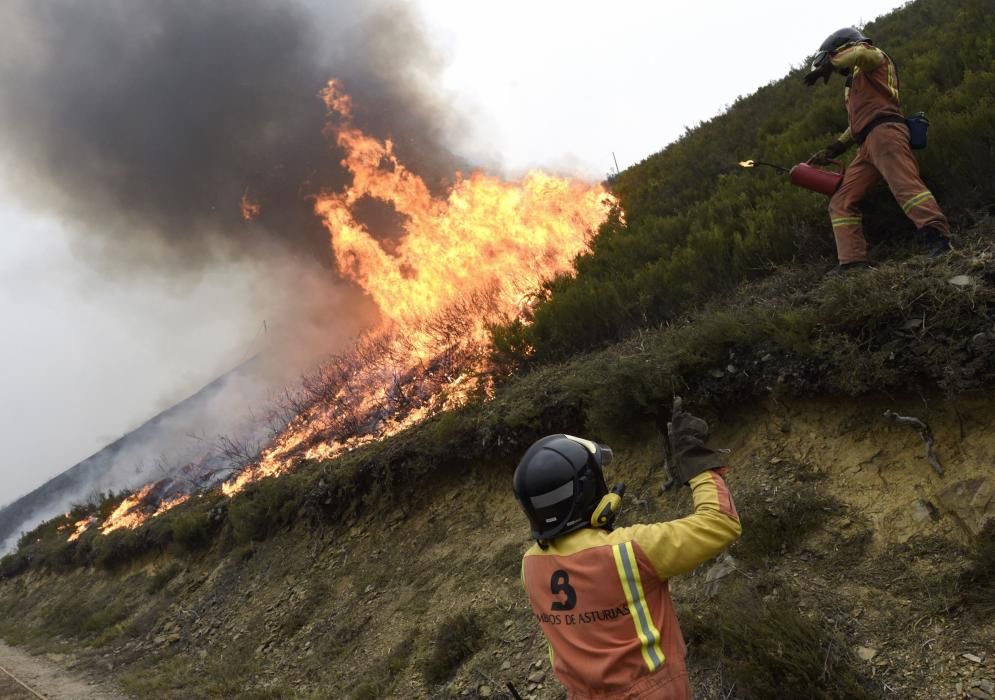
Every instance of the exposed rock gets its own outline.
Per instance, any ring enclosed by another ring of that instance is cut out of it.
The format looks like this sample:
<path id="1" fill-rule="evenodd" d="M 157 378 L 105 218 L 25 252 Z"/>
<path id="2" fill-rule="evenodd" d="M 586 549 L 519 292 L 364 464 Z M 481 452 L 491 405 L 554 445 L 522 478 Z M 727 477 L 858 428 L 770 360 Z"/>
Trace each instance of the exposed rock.
<path id="1" fill-rule="evenodd" d="M 990 694 L 995 694 L 995 682 L 987 679 L 978 679 L 971 682 L 974 687 L 977 687 Z"/>
<path id="2" fill-rule="evenodd" d="M 530 683 L 538 684 L 542 682 L 545 678 L 545 671 L 536 671 L 529 675 L 527 679 Z"/>
<path id="3" fill-rule="evenodd" d="M 510 661 L 507 661 L 507 660 L 502 663 L 501 668 L 502 671 L 506 671 L 510 669 L 511 665 Z"/>
<path id="4" fill-rule="evenodd" d="M 979 534 L 988 520 L 995 518 L 995 482 L 987 478 L 979 477 L 958 482 L 935 494 L 940 505 L 953 516 L 960 526 L 973 535 Z"/>
<path id="5" fill-rule="evenodd" d="M 479 697 L 484 698 L 491 697 L 492 693 L 492 688 L 488 685 L 481 685 L 478 689 L 478 693 Z"/>
<path id="6" fill-rule="evenodd" d="M 719 591 L 721 579 L 736 571 L 735 559 L 727 553 L 723 553 L 709 569 L 706 574 L 704 592 L 707 597 L 711 598 Z"/>
<path id="7" fill-rule="evenodd" d="M 862 646 L 858 646 L 856 650 L 856 654 L 862 661 L 868 662 L 875 658 L 878 654 L 878 650 L 871 648 Z"/>
<path id="8" fill-rule="evenodd" d="M 960 287 L 966 287 L 972 284 L 973 281 L 971 277 L 967 275 L 957 275 L 948 279 L 947 282 L 955 286 Z"/>
<path id="9" fill-rule="evenodd" d="M 910 513 L 913 521 L 920 524 L 937 519 L 939 514 L 935 506 L 927 500 L 922 499 L 918 499 L 911 504 Z"/>
<path id="10" fill-rule="evenodd" d="M 965 659 L 974 663 L 978 664 L 982 663 L 982 658 L 974 654 L 970 653 L 965 653 L 961 655 Z"/>

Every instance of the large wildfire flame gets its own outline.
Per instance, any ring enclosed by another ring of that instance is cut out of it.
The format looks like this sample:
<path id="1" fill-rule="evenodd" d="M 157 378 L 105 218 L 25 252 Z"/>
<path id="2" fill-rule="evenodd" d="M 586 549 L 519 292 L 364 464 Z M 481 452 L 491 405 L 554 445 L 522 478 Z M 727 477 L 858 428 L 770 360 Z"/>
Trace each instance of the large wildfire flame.
<path id="1" fill-rule="evenodd" d="M 477 172 L 464 176 L 458 172 L 445 197 L 434 197 L 426 183 L 399 161 L 391 142 L 366 135 L 352 123 L 352 100 L 333 79 L 320 94 L 331 115 L 327 133 L 344 153 L 343 163 L 354 179 L 343 193 L 324 192 L 315 198 L 315 210 L 328 228 L 340 273 L 360 286 L 380 308 L 381 325 L 365 334 L 350 351 L 333 357 L 305 382 L 305 403 L 255 462 L 221 486 L 229 497 L 254 481 L 286 472 L 300 459 L 327 459 L 343 451 L 395 433 L 442 410 L 460 405 L 474 394 L 488 395 L 490 387 L 486 364 L 489 348 L 488 324 L 522 316 L 530 297 L 546 279 L 572 271 L 573 258 L 587 250 L 591 236 L 616 201 L 601 187 L 533 171 L 515 183 Z M 404 223 L 395 243 L 385 247 L 356 216 L 357 204 L 368 197 L 391 205 Z M 136 527 L 149 517 L 177 504 L 164 501 L 154 513 L 147 503 L 150 486 L 128 497 L 100 528 L 103 534 L 122 527 Z M 242 206 L 254 205 L 246 219 L 259 214 L 258 207 L 244 196 Z"/>

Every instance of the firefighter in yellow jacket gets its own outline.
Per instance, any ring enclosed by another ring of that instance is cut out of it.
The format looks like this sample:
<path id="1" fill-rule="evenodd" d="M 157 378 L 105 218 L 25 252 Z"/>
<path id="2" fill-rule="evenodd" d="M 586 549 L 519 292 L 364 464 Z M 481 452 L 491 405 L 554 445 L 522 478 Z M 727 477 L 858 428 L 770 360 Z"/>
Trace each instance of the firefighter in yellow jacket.
<path id="1" fill-rule="evenodd" d="M 668 586 L 669 578 L 687 572 L 722 551 L 739 536 L 742 527 L 723 477 L 725 453 L 705 447 L 708 423 L 683 411 L 677 398 L 670 430 L 673 458 L 672 475 L 678 485 L 691 485 L 695 513 L 678 520 L 613 528 L 623 488 L 608 489 L 602 469 L 611 463 L 612 452 L 607 446 L 563 434 L 547 436 L 531 446 L 516 469 L 513 481 L 515 495 L 530 521 L 536 543 L 523 557 L 522 576 L 535 618 L 549 642 L 553 670 L 573 700 L 690 699 L 683 640 Z"/>
<path id="2" fill-rule="evenodd" d="M 883 178 L 906 215 L 917 228 L 917 236 L 929 255 L 936 256 L 950 250 L 948 221 L 919 175 L 918 164 L 911 150 L 909 129 L 900 107 L 900 88 L 898 72 L 893 60 L 857 29 L 845 28 L 831 34 L 821 46 L 804 81 L 811 87 L 821 78 L 825 84 L 834 72 L 846 76 L 845 100 L 850 125 L 839 138 L 814 155 L 809 162 L 824 164 L 837 157 L 856 144 L 860 146 L 858 154 L 846 169 L 842 183 L 830 202 L 830 214 L 841 270 L 868 266 L 866 241 L 863 235 L 860 202 L 872 186 Z"/>

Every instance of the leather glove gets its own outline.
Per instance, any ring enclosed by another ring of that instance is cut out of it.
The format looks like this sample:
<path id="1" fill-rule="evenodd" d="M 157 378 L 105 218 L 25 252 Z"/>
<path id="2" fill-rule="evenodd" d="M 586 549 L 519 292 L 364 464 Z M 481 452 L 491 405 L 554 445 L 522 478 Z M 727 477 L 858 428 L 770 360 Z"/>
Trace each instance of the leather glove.
<path id="1" fill-rule="evenodd" d="M 668 425 L 668 439 L 670 443 L 673 460 L 670 471 L 676 485 L 681 486 L 686 484 L 695 476 L 709 469 L 719 469 L 726 466 L 726 456 L 729 451 L 706 447 L 704 443 L 709 433 L 709 427 L 706 421 L 683 410 L 681 397 L 675 397 L 671 422 Z"/>
<path id="2" fill-rule="evenodd" d="M 828 83 L 829 78 L 833 71 L 833 68 L 831 62 L 827 60 L 820 67 L 809 72 L 803 79 L 806 86 L 810 87 L 815 85 L 819 78 L 823 79 L 824 84 Z"/>
<path id="3" fill-rule="evenodd" d="M 827 146 L 814 154 L 807 162 L 816 165 L 827 165 L 847 150 L 848 146 L 837 140 Z"/>

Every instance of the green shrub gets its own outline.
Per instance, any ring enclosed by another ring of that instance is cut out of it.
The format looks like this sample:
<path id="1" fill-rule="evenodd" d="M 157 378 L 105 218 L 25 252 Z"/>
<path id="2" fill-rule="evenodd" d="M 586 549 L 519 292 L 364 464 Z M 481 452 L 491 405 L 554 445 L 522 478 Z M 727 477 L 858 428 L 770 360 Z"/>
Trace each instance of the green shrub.
<path id="1" fill-rule="evenodd" d="M 131 561 L 146 552 L 146 548 L 139 531 L 128 529 L 121 529 L 92 538 L 92 550 L 94 563 L 106 569 L 115 569 Z"/>
<path id="2" fill-rule="evenodd" d="M 367 675 L 367 679 L 357 687 L 353 695 L 353 700 L 376 700 L 390 696 L 390 691 L 399 675 L 408 665 L 410 656 L 414 648 L 413 639 L 409 636 L 391 649 L 386 659 L 380 664 L 369 669 Z"/>
<path id="3" fill-rule="evenodd" d="M 977 538 L 975 545 L 970 554 L 971 565 L 963 574 L 960 581 L 963 591 L 964 602 L 979 618 L 991 620 L 995 615 L 995 521 L 990 521 Z"/>
<path id="4" fill-rule="evenodd" d="M 821 527 L 831 513 L 839 512 L 841 505 L 838 500 L 821 494 L 811 488 L 801 488 L 792 483 L 778 491 L 761 510 L 742 514 L 743 524 L 743 534 L 734 546 L 733 553 L 738 557 L 755 563 L 770 557 L 778 557 L 782 552 L 795 548 L 808 535 Z"/>
<path id="5" fill-rule="evenodd" d="M 160 569 L 150 576 L 147 584 L 146 589 L 149 594 L 153 594 L 157 593 L 161 590 L 174 578 L 182 571 L 183 567 L 175 561 Z"/>
<path id="6" fill-rule="evenodd" d="M 676 320 L 702 301 L 728 291 L 740 281 L 761 277 L 789 261 L 833 260 L 833 240 L 824 197 L 790 185 L 784 175 L 763 169 L 741 171 L 736 162 L 751 157 L 791 165 L 843 132 L 847 119 L 840 105 L 843 81 L 834 79 L 826 90 L 807 90 L 799 69 L 735 102 L 724 113 L 687 131 L 682 138 L 611 179 L 610 186 L 625 212 L 609 215 L 592 242 L 591 251 L 576 258 L 576 275 L 564 275 L 546 284 L 530 327 L 515 321 L 492 331 L 497 358 L 544 363 L 603 346 L 641 329 Z M 919 0 L 870 23 L 866 29 L 901 67 L 904 105 L 911 111 L 927 110 L 934 132 L 929 148 L 919 154 L 925 178 L 953 223 L 972 221 L 995 201 L 995 162 L 991 134 L 995 132 L 995 47 L 989 39 L 995 32 L 995 16 L 987 0 Z M 870 239 L 909 239 L 914 229 L 883 186 L 869 196 L 863 217 Z"/>
<path id="7" fill-rule="evenodd" d="M 299 494 L 292 478 L 285 478 L 266 479 L 249 486 L 241 493 L 232 498 L 227 514 L 236 540 L 240 542 L 255 541 L 262 541 L 280 529 L 290 525 L 295 519 L 299 510 L 298 498 Z"/>
<path id="8" fill-rule="evenodd" d="M 425 661 L 422 671 L 428 684 L 436 684 L 445 681 L 459 665 L 483 646 L 483 626 L 478 616 L 471 612 L 463 612 L 449 617 L 440 624 L 435 633 L 430 657 Z"/>
<path id="9" fill-rule="evenodd" d="M 29 561 L 27 556 L 20 551 L 5 555 L 0 561 L 0 579 L 8 579 L 13 578 L 26 571 L 29 567 Z"/>
<path id="10" fill-rule="evenodd" d="M 682 624 L 692 657 L 705 656 L 697 665 L 719 666 L 722 670 L 724 696 L 750 700 L 781 700 L 785 698 L 804 698 L 816 700 L 833 700 L 840 698 L 859 700 L 872 697 L 869 680 L 858 671 L 849 650 L 850 644 L 822 620 L 801 615 L 796 606 L 787 601 L 761 596 L 742 581 L 729 582 L 721 587 L 717 597 L 696 607 L 693 616 L 685 616 Z"/>
<path id="11" fill-rule="evenodd" d="M 194 551 L 202 548 L 210 543 L 220 522 L 212 517 L 210 511 L 201 509 L 190 509 L 176 514 L 173 518 L 171 525 L 174 541 L 188 551 Z"/>

